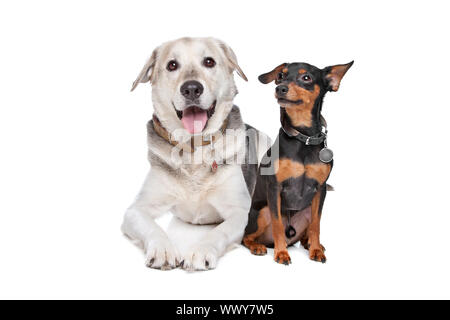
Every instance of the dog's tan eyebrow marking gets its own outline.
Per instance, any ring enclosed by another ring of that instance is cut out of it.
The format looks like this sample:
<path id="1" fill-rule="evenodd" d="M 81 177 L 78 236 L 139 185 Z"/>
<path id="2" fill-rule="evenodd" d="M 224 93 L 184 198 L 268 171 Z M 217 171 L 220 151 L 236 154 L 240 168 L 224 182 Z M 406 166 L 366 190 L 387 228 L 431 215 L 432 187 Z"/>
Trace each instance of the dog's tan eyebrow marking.
<path id="1" fill-rule="evenodd" d="M 299 69 L 298 72 L 299 74 L 303 74 L 308 72 L 304 69 Z"/>
<path id="2" fill-rule="evenodd" d="M 287 73 L 288 71 L 287 67 L 286 69 L 285 67 L 282 71 L 282 72 Z"/>

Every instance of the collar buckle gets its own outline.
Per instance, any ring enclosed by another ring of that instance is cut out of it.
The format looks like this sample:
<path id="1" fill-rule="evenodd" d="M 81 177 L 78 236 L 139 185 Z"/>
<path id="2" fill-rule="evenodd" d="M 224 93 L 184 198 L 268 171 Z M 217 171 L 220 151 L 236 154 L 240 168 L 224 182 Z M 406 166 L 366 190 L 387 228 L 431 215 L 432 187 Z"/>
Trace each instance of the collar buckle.
<path id="1" fill-rule="evenodd" d="M 311 137 L 309 136 L 306 140 L 305 144 L 307 145 L 311 145 L 310 144 Z"/>

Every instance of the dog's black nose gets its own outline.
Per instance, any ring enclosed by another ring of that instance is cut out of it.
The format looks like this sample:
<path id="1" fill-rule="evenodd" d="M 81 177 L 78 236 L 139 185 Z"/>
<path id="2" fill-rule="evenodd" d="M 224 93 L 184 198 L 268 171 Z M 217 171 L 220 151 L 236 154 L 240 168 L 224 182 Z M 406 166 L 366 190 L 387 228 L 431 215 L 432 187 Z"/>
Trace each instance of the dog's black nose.
<path id="1" fill-rule="evenodd" d="M 286 95 L 289 90 L 289 88 L 285 85 L 280 85 L 276 87 L 276 94 L 280 96 L 282 96 Z"/>
<path id="2" fill-rule="evenodd" d="M 204 88 L 201 83 L 197 81 L 191 80 L 193 81 L 188 81 L 183 84 L 180 89 L 182 95 L 186 98 L 192 100 L 194 100 L 200 97 L 204 90 Z"/>

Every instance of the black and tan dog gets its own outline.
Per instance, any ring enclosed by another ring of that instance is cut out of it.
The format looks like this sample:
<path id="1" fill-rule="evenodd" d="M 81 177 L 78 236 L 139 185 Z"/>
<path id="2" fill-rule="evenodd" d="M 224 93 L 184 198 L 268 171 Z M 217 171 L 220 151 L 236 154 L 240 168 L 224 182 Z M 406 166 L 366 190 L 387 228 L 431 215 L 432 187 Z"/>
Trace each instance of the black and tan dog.
<path id="1" fill-rule="evenodd" d="M 275 81 L 277 85 L 275 95 L 281 108 L 281 127 L 275 144 L 268 151 L 261 163 L 243 244 L 255 255 L 263 255 L 267 253 L 266 246 L 274 247 L 274 258 L 276 262 L 288 265 L 291 261 L 286 247 L 299 241 L 309 252 L 310 259 L 324 263 L 326 259 L 319 237 L 321 215 L 327 189 L 326 182 L 333 166 L 332 155 L 326 145 L 325 122 L 321 115 L 322 104 L 324 96 L 328 91 L 337 91 L 341 80 L 353 63 L 331 66 L 323 69 L 304 63 L 282 64 L 270 72 L 260 76 L 259 80 L 265 84 Z"/>

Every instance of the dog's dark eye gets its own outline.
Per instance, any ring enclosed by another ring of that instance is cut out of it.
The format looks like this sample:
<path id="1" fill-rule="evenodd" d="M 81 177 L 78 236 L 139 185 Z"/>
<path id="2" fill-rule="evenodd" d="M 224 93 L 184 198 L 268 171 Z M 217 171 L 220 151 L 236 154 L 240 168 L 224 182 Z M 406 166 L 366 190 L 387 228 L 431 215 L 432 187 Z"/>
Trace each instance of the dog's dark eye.
<path id="1" fill-rule="evenodd" d="M 172 60 L 168 62 L 167 66 L 167 70 L 172 71 L 174 71 L 178 69 L 178 65 L 177 61 L 173 60 Z"/>
<path id="2" fill-rule="evenodd" d="M 283 80 L 285 77 L 285 73 L 281 72 L 279 74 L 278 72 L 277 78 L 279 81 Z"/>
<path id="3" fill-rule="evenodd" d="M 312 78 L 308 75 L 302 75 L 301 78 L 302 81 L 306 83 L 310 83 L 312 82 Z"/>
<path id="4" fill-rule="evenodd" d="M 216 64 L 215 60 L 213 58 L 209 57 L 208 57 L 203 60 L 203 65 L 208 68 L 213 68 Z"/>

